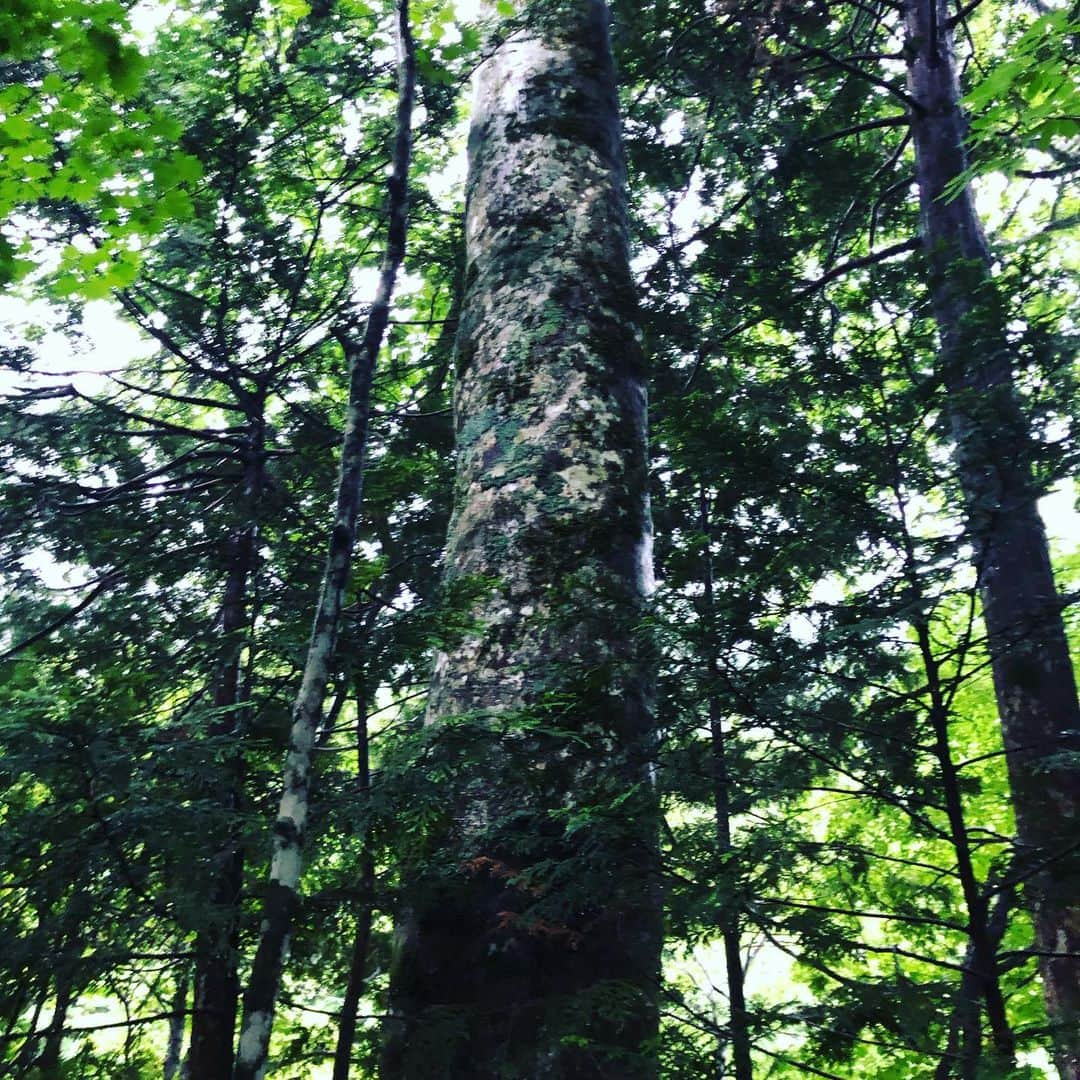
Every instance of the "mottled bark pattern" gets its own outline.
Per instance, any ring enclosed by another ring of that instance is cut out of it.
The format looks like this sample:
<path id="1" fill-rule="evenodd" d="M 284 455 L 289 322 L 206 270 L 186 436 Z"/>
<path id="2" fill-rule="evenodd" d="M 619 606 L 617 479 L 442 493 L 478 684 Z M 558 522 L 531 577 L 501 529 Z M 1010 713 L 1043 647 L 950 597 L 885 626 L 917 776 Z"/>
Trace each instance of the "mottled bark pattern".
<path id="1" fill-rule="evenodd" d="M 383 1077 L 640 1077 L 654 1072 L 643 1043 L 652 1034 L 659 947 L 653 859 L 655 814 L 648 774 L 650 715 L 635 630 L 652 571 L 646 481 L 645 391 L 630 272 L 616 96 L 604 3 L 537 2 L 526 12 L 527 28 L 512 34 L 478 72 L 471 133 L 466 219 L 467 289 L 459 332 L 456 385 L 457 487 L 445 565 L 449 582 L 483 581 L 471 631 L 436 657 L 427 722 L 466 716 L 491 732 L 490 744 L 462 752 L 448 835 L 441 838 L 446 874 L 415 881 L 393 978 L 392 1005 L 395 1015 Z M 600 807 L 618 793 L 629 799 L 619 810 L 568 829 L 575 808 Z"/>
<path id="2" fill-rule="evenodd" d="M 974 545 L 1022 854 L 1021 871 L 1028 876 L 1027 898 L 1034 918 L 1047 1006 L 1057 1033 L 1057 1064 L 1063 1078 L 1080 1079 L 1080 869 L 1077 865 L 1077 815 L 1080 808 L 1080 770 L 1063 756 L 1080 748 L 1080 709 L 1042 522 L 1038 513 L 1027 457 L 1029 438 L 1012 379 L 1012 359 L 991 279 L 989 252 L 968 187 L 954 201 L 942 197 L 945 185 L 964 170 L 964 120 L 960 107 L 955 56 L 947 6 L 934 0 L 911 0 L 908 10 L 909 88 L 916 105 L 912 118 L 924 244 L 931 271 L 931 296 L 939 331 L 959 475 L 968 503 L 970 532 Z"/>

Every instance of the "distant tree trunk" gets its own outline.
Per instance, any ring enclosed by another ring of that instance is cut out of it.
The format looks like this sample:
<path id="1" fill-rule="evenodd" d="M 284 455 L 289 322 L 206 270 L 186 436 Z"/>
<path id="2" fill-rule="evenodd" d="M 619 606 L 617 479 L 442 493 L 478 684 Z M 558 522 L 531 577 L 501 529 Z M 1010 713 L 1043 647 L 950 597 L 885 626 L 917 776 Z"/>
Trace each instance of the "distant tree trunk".
<path id="1" fill-rule="evenodd" d="M 391 977 L 391 1014 L 382 1075 L 385 1080 L 407 1077 L 634 1078 L 653 1076 L 660 938 L 648 678 L 636 633 L 651 574 L 643 366 L 635 329 L 635 302 L 629 269 L 619 122 L 605 5 L 598 0 L 545 0 L 526 7 L 523 28 L 509 35 L 478 71 L 469 148 L 466 293 L 459 330 L 455 398 L 458 478 L 445 562 L 448 587 L 478 586 L 471 627 L 437 654 L 426 720 L 447 732 L 452 760 L 447 825 L 412 869 Z M 473 738 L 462 748 L 460 726 L 445 721 L 462 718 Z"/>
<path id="2" fill-rule="evenodd" d="M 703 598 L 709 639 L 706 645 L 707 673 L 709 684 L 709 716 L 713 777 L 713 793 L 718 863 L 721 867 L 730 858 L 732 850 L 731 807 L 731 786 L 726 737 L 717 689 L 720 674 L 715 639 L 714 574 L 711 545 L 711 526 L 707 493 L 703 487 L 700 496 L 700 526 L 707 542 L 703 560 Z M 735 1080 L 753 1080 L 749 1016 L 746 1008 L 745 981 L 742 956 L 739 908 L 729 901 L 718 910 L 717 923 L 723 942 L 729 1004 L 729 1036 Z M 725 1077 L 724 1046 L 722 1042 L 717 1049 L 717 1078 Z"/>
<path id="3" fill-rule="evenodd" d="M 365 835 L 360 871 L 358 912 L 348 975 L 334 1056 L 332 1080 L 348 1080 L 351 1066 L 351 1055 L 355 1038 L 358 1009 L 365 985 L 365 977 L 375 903 L 375 866 L 369 832 Z M 370 795 L 370 765 L 369 736 L 366 716 L 368 705 L 367 694 L 359 687 L 357 695 L 357 794 L 366 804 Z"/>
<path id="4" fill-rule="evenodd" d="M 74 983 L 69 965 L 72 958 L 65 956 L 56 980 L 56 994 L 53 1015 L 50 1021 L 42 1051 L 35 1063 L 42 1078 L 51 1078 L 59 1074 L 64 1033 L 68 1013 L 73 1001 Z"/>
<path id="5" fill-rule="evenodd" d="M 233 1067 L 235 1028 L 240 989 L 237 971 L 237 938 L 244 858 L 235 836 L 235 826 L 230 823 L 225 849 L 214 854 L 217 867 L 209 886 L 207 924 L 196 935 L 194 974 L 194 995 L 188 1067 L 191 1077 L 230 1077 Z M 219 809 L 230 816 L 240 810 L 244 772 L 242 739 L 242 666 L 245 635 L 249 625 L 249 587 L 255 568 L 258 529 L 253 517 L 262 486 L 263 426 L 261 412 L 249 422 L 249 453 L 242 501 L 249 520 L 235 532 L 228 545 L 226 581 L 221 606 L 220 631 L 223 655 L 214 676 L 212 702 L 215 712 L 206 732 L 210 738 L 231 743 L 224 758 L 224 773 L 212 794 Z"/>
<path id="6" fill-rule="evenodd" d="M 408 0 L 395 0 L 395 25 L 398 48 L 398 88 L 391 175 L 388 179 L 387 236 L 376 293 L 358 341 L 352 327 L 337 330 L 349 368 L 348 404 L 335 499 L 335 514 L 315 617 L 292 717 L 283 788 L 274 829 L 272 860 L 258 944 L 244 998 L 243 1018 L 234 1076 L 238 1080 L 259 1080 L 266 1075 L 274 1011 L 297 907 L 310 798 L 309 781 L 312 755 L 336 647 L 361 505 L 372 379 L 388 323 L 396 277 L 404 259 L 407 231 L 408 189 L 416 67 Z"/>
<path id="7" fill-rule="evenodd" d="M 974 549 L 1017 823 L 1027 901 L 1034 920 L 1047 1008 L 1056 1033 L 1056 1062 L 1063 1078 L 1080 1078 L 1080 876 L 1076 851 L 1080 769 L 1065 756 L 1080 749 L 1080 707 L 1029 459 L 1029 434 L 1014 384 L 1005 322 L 994 294 L 990 256 L 969 186 L 951 201 L 943 197 L 944 186 L 965 169 L 963 123 L 949 10 L 939 0 L 908 0 L 909 90 L 916 104 L 912 121 L 925 253 L 929 263 L 931 296 L 941 341 L 941 353 L 959 476 L 968 505 L 969 533 Z"/>
<path id="8" fill-rule="evenodd" d="M 964 969 L 956 994 L 956 1001 L 950 1020 L 946 1045 L 934 1074 L 934 1080 L 947 1080 L 956 1074 L 963 1080 L 978 1075 L 978 1054 L 973 1063 L 967 1049 L 968 1045 L 981 1041 L 978 1008 L 978 970 L 975 960 L 973 944 L 969 943 L 964 959 Z M 998 889 L 987 920 L 987 941 L 991 952 L 996 953 L 1008 927 L 1008 917 L 1015 900 L 1014 892 L 1010 886 Z M 975 1030 L 969 1035 L 969 1027 Z"/>
<path id="9" fill-rule="evenodd" d="M 979 1017 L 981 999 L 985 1008 L 995 1055 L 995 1066 L 1004 1072 L 1015 1069 L 1015 1038 L 1009 1023 L 997 969 L 996 944 L 990 930 L 990 908 L 988 899 L 980 889 L 973 862 L 971 844 L 965 819 L 959 775 L 949 741 L 948 706 L 937 659 L 934 654 L 929 621 L 920 615 L 914 624 L 930 699 L 930 719 L 934 737 L 934 753 L 938 763 L 940 784 L 966 913 L 969 947 L 966 959 L 969 970 L 964 972 L 957 1004 L 958 1019 L 963 1036 L 960 1073 L 962 1080 L 976 1080 L 982 1051 L 982 1033 Z M 917 595 L 919 586 L 913 572 L 911 576 L 913 592 Z"/>
<path id="10" fill-rule="evenodd" d="M 163 1070 L 163 1080 L 176 1080 L 180 1075 L 189 983 L 189 975 L 186 968 L 178 975 L 172 1005 L 173 1015 L 169 1022 L 169 1032 Z"/>

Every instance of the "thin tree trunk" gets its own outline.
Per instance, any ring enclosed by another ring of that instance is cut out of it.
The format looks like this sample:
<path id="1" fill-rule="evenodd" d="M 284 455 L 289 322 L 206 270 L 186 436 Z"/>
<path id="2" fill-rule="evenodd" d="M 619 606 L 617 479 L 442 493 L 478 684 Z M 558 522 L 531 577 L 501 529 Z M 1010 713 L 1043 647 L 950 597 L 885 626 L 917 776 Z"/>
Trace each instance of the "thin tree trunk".
<path id="1" fill-rule="evenodd" d="M 301 683 L 294 709 L 284 773 L 284 788 L 275 825 L 270 878 L 265 897 L 259 941 L 244 1001 L 244 1012 L 235 1073 L 236 1080 L 255 1080 L 265 1075 L 274 1010 L 293 921 L 298 904 L 304 838 L 309 806 L 309 778 L 313 747 L 326 694 L 352 556 L 361 497 L 372 378 L 388 321 L 395 280 L 406 251 L 408 177 L 415 82 L 415 55 L 409 23 L 408 0 L 397 0 L 398 94 L 392 176 L 388 180 L 388 234 L 377 290 L 359 343 L 345 330 L 337 331 L 349 364 L 348 412 L 343 436 L 334 522 L 323 580 Z"/>
<path id="2" fill-rule="evenodd" d="M 43 978 L 39 994 L 26 1024 L 27 1034 L 10 1070 L 14 1076 L 23 1075 L 28 1072 L 33 1063 L 36 1046 L 40 1038 L 38 1024 L 50 997 L 50 980 L 47 976 Z"/>
<path id="3" fill-rule="evenodd" d="M 232 1070 L 235 1026 L 239 989 L 236 964 L 236 918 L 243 873 L 243 856 L 230 837 L 229 849 L 224 852 L 224 862 L 210 886 L 208 918 L 213 921 L 196 935 L 193 1015 L 188 1064 L 193 1076 L 229 1076 Z M 214 740 L 239 737 L 239 714 L 242 647 L 240 637 L 246 627 L 246 595 L 250 564 L 249 557 L 253 552 L 251 528 L 234 538 L 222 608 L 221 633 L 229 656 L 216 674 L 212 700 L 216 714 L 207 731 Z M 239 768 L 235 761 L 228 769 L 230 775 L 216 796 L 223 811 L 234 814 L 239 805 Z M 231 757 L 240 753 L 238 746 Z"/>
<path id="4" fill-rule="evenodd" d="M 724 866 L 732 853 L 731 808 L 731 781 L 727 761 L 727 745 L 716 687 L 719 679 L 719 667 L 715 643 L 714 576 L 711 545 L 711 527 L 707 494 L 703 487 L 700 496 L 700 526 L 706 539 L 703 563 L 703 596 L 709 639 L 706 645 L 709 686 L 709 718 L 712 755 L 714 807 L 718 864 Z M 735 1080 L 753 1080 L 753 1069 L 742 956 L 739 912 L 730 903 L 719 910 L 717 921 L 723 940 L 729 1004 L 729 1031 Z M 717 1047 L 717 1077 L 725 1076 L 723 1043 Z"/>
<path id="5" fill-rule="evenodd" d="M 995 1053 L 995 1067 L 1006 1071 L 1015 1068 L 1015 1039 L 1009 1023 L 998 977 L 995 950 L 989 930 L 989 904 L 978 886 L 964 814 L 959 777 L 949 743 L 947 709 L 937 661 L 933 654 L 929 625 L 921 618 L 915 627 L 929 693 L 931 697 L 930 716 L 940 780 L 967 918 L 970 978 L 963 978 L 961 989 L 968 988 L 970 997 L 965 1008 L 961 997 L 962 1030 L 965 1034 L 961 1075 L 964 1080 L 976 1080 L 982 1039 L 979 1021 L 979 999 L 984 1003 Z"/>
<path id="6" fill-rule="evenodd" d="M 1034 921 L 1047 1009 L 1055 1031 L 1056 1066 L 1066 1080 L 1080 1079 L 1080 872 L 1077 865 L 1077 818 L 1080 805 L 1080 769 L 1065 756 L 1080 749 L 1080 708 L 1042 521 L 1038 513 L 1029 460 L 1029 434 L 1015 388 L 1004 317 L 994 294 L 990 256 L 969 186 L 951 201 L 943 197 L 945 185 L 965 170 L 964 127 L 948 8 L 937 0 L 909 0 L 909 89 L 917 105 L 912 118 L 924 246 L 930 269 L 931 298 L 938 329 L 959 476 L 968 505 L 969 530 L 976 561 L 1023 864 L 1032 869 L 1024 895 Z"/>
<path id="7" fill-rule="evenodd" d="M 977 1075 L 977 1067 L 972 1067 L 969 1057 L 962 1049 L 961 1039 L 969 1040 L 968 1028 L 972 1025 L 972 1000 L 977 1003 L 979 994 L 973 945 L 969 943 L 965 956 L 965 968 L 957 991 L 956 1002 L 950 1022 L 946 1046 L 934 1074 L 934 1080 L 947 1080 L 954 1075 L 954 1068 L 959 1061 L 960 1075 L 964 1080 L 970 1075 Z M 987 922 L 987 937 L 989 949 L 996 954 L 1007 928 L 1009 912 L 1014 902 L 1014 895 L 1011 888 L 1005 887 L 1000 890 L 990 912 Z M 976 1004 L 974 1019 L 977 1039 L 981 1037 L 978 1032 L 979 1018 Z"/>
<path id="8" fill-rule="evenodd" d="M 334 1056 L 332 1080 L 348 1080 L 351 1064 L 351 1056 L 356 1030 L 358 1009 L 365 985 L 365 976 L 375 903 L 375 864 L 368 831 L 364 837 L 359 889 L 360 896 L 350 964 Z M 368 705 L 367 696 L 363 689 L 357 689 L 357 780 L 358 796 L 366 805 L 370 796 L 370 757 L 366 710 Z"/>
<path id="9" fill-rule="evenodd" d="M 42 1078 L 52 1078 L 59 1074 L 63 1039 L 67 1016 L 73 1000 L 73 979 L 69 964 L 72 957 L 65 956 L 62 968 L 56 979 L 57 987 L 53 1014 L 50 1020 L 42 1051 L 35 1063 Z"/>
<path id="10" fill-rule="evenodd" d="M 163 1070 L 163 1080 L 176 1080 L 180 1074 L 189 984 L 189 975 L 186 968 L 178 975 L 172 1004 L 173 1016 L 169 1022 L 169 1032 Z"/>
<path id="11" fill-rule="evenodd" d="M 225 849 L 217 855 L 220 865 L 210 884 L 208 922 L 196 935 L 192 1024 L 187 1067 L 193 1077 L 228 1077 L 232 1073 L 237 1009 L 240 991 L 237 969 L 237 940 L 244 857 L 231 822 Z M 258 528 L 254 518 L 263 483 L 263 422 L 261 401 L 258 414 L 250 419 L 248 456 L 243 496 L 248 522 L 230 539 L 227 572 L 220 617 L 223 657 L 214 676 L 212 702 L 215 713 L 206 733 L 210 738 L 231 744 L 225 760 L 225 772 L 212 796 L 222 811 L 233 816 L 240 810 L 244 782 L 242 667 L 245 638 L 249 625 L 249 587 L 255 570 Z"/>
<path id="12" fill-rule="evenodd" d="M 436 656 L 426 718 L 448 735 L 447 823 L 411 869 L 392 971 L 383 1080 L 414 1077 L 633 1078 L 653 1076 L 660 941 L 649 681 L 636 632 L 651 573 L 643 368 L 634 322 L 636 307 L 629 267 L 618 115 L 605 5 L 597 0 L 545 0 L 526 7 L 523 27 L 502 42 L 476 75 L 467 188 L 467 290 L 459 329 L 455 399 L 458 475 L 446 557 L 447 586 L 479 585 L 469 629 Z M 455 723 L 464 719 L 471 740 L 463 750 Z"/>

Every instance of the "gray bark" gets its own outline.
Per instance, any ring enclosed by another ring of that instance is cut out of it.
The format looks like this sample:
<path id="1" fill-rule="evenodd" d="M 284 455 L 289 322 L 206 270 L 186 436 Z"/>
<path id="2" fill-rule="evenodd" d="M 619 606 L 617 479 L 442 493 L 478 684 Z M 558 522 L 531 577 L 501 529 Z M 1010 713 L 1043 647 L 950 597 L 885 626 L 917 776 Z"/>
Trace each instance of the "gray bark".
<path id="1" fill-rule="evenodd" d="M 937 0 L 910 0 L 907 11 L 909 91 L 916 104 L 912 118 L 923 235 L 960 481 L 967 501 L 969 532 L 974 548 L 1025 878 L 1025 899 L 1033 917 L 1048 1014 L 1055 1029 L 1055 1055 L 1059 1072 L 1068 1080 L 1080 1078 L 1080 868 L 1077 864 L 1077 813 L 1080 802 L 1080 771 L 1065 756 L 1080 749 L 1080 707 L 1042 522 L 1037 509 L 1028 456 L 1029 435 L 1014 384 L 1004 316 L 991 276 L 991 259 L 969 186 L 950 202 L 942 196 L 946 184 L 965 169 L 964 127 L 948 8 Z"/>
<path id="2" fill-rule="evenodd" d="M 466 291 L 457 345 L 455 508 L 448 537 L 445 572 L 448 586 L 479 585 L 471 627 L 437 653 L 426 720 L 446 732 L 451 777 L 446 824 L 412 870 L 394 963 L 383 1077 L 648 1077 L 656 1074 L 648 1041 L 655 1033 L 660 940 L 647 673 L 636 631 L 651 578 L 643 367 L 629 266 L 617 102 L 604 3 L 557 0 L 527 7 L 524 28 L 505 39 L 477 73 L 469 151 Z"/>
<path id="3" fill-rule="evenodd" d="M 283 792 L 274 829 L 273 852 L 258 946 L 244 1000 L 243 1017 L 234 1075 L 237 1080 L 260 1080 L 266 1073 L 274 1010 L 299 897 L 305 832 L 309 809 L 309 780 L 313 750 L 325 699 L 340 623 L 361 501 L 372 377 L 388 322 L 396 278 L 405 255 L 408 177 L 412 141 L 411 128 L 416 76 L 414 48 L 409 23 L 408 0 L 398 0 L 395 6 L 398 47 L 398 92 L 392 174 L 388 181 L 388 219 L 387 242 L 376 293 L 359 342 L 345 328 L 337 331 L 349 365 L 350 380 L 347 417 L 343 435 L 334 521 L 320 595 L 300 686 L 294 708 L 284 772 Z"/>

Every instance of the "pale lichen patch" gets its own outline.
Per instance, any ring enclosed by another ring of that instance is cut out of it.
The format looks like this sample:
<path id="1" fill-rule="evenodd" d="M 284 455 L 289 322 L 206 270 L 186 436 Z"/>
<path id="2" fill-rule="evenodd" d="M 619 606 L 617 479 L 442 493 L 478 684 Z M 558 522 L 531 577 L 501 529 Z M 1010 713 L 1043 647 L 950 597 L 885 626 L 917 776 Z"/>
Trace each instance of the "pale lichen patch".
<path id="1" fill-rule="evenodd" d="M 260 1010 L 248 1013 L 238 1045 L 238 1056 L 240 1061 L 250 1066 L 262 1058 L 262 1048 L 268 1043 L 271 1020 L 269 1012 Z"/>

